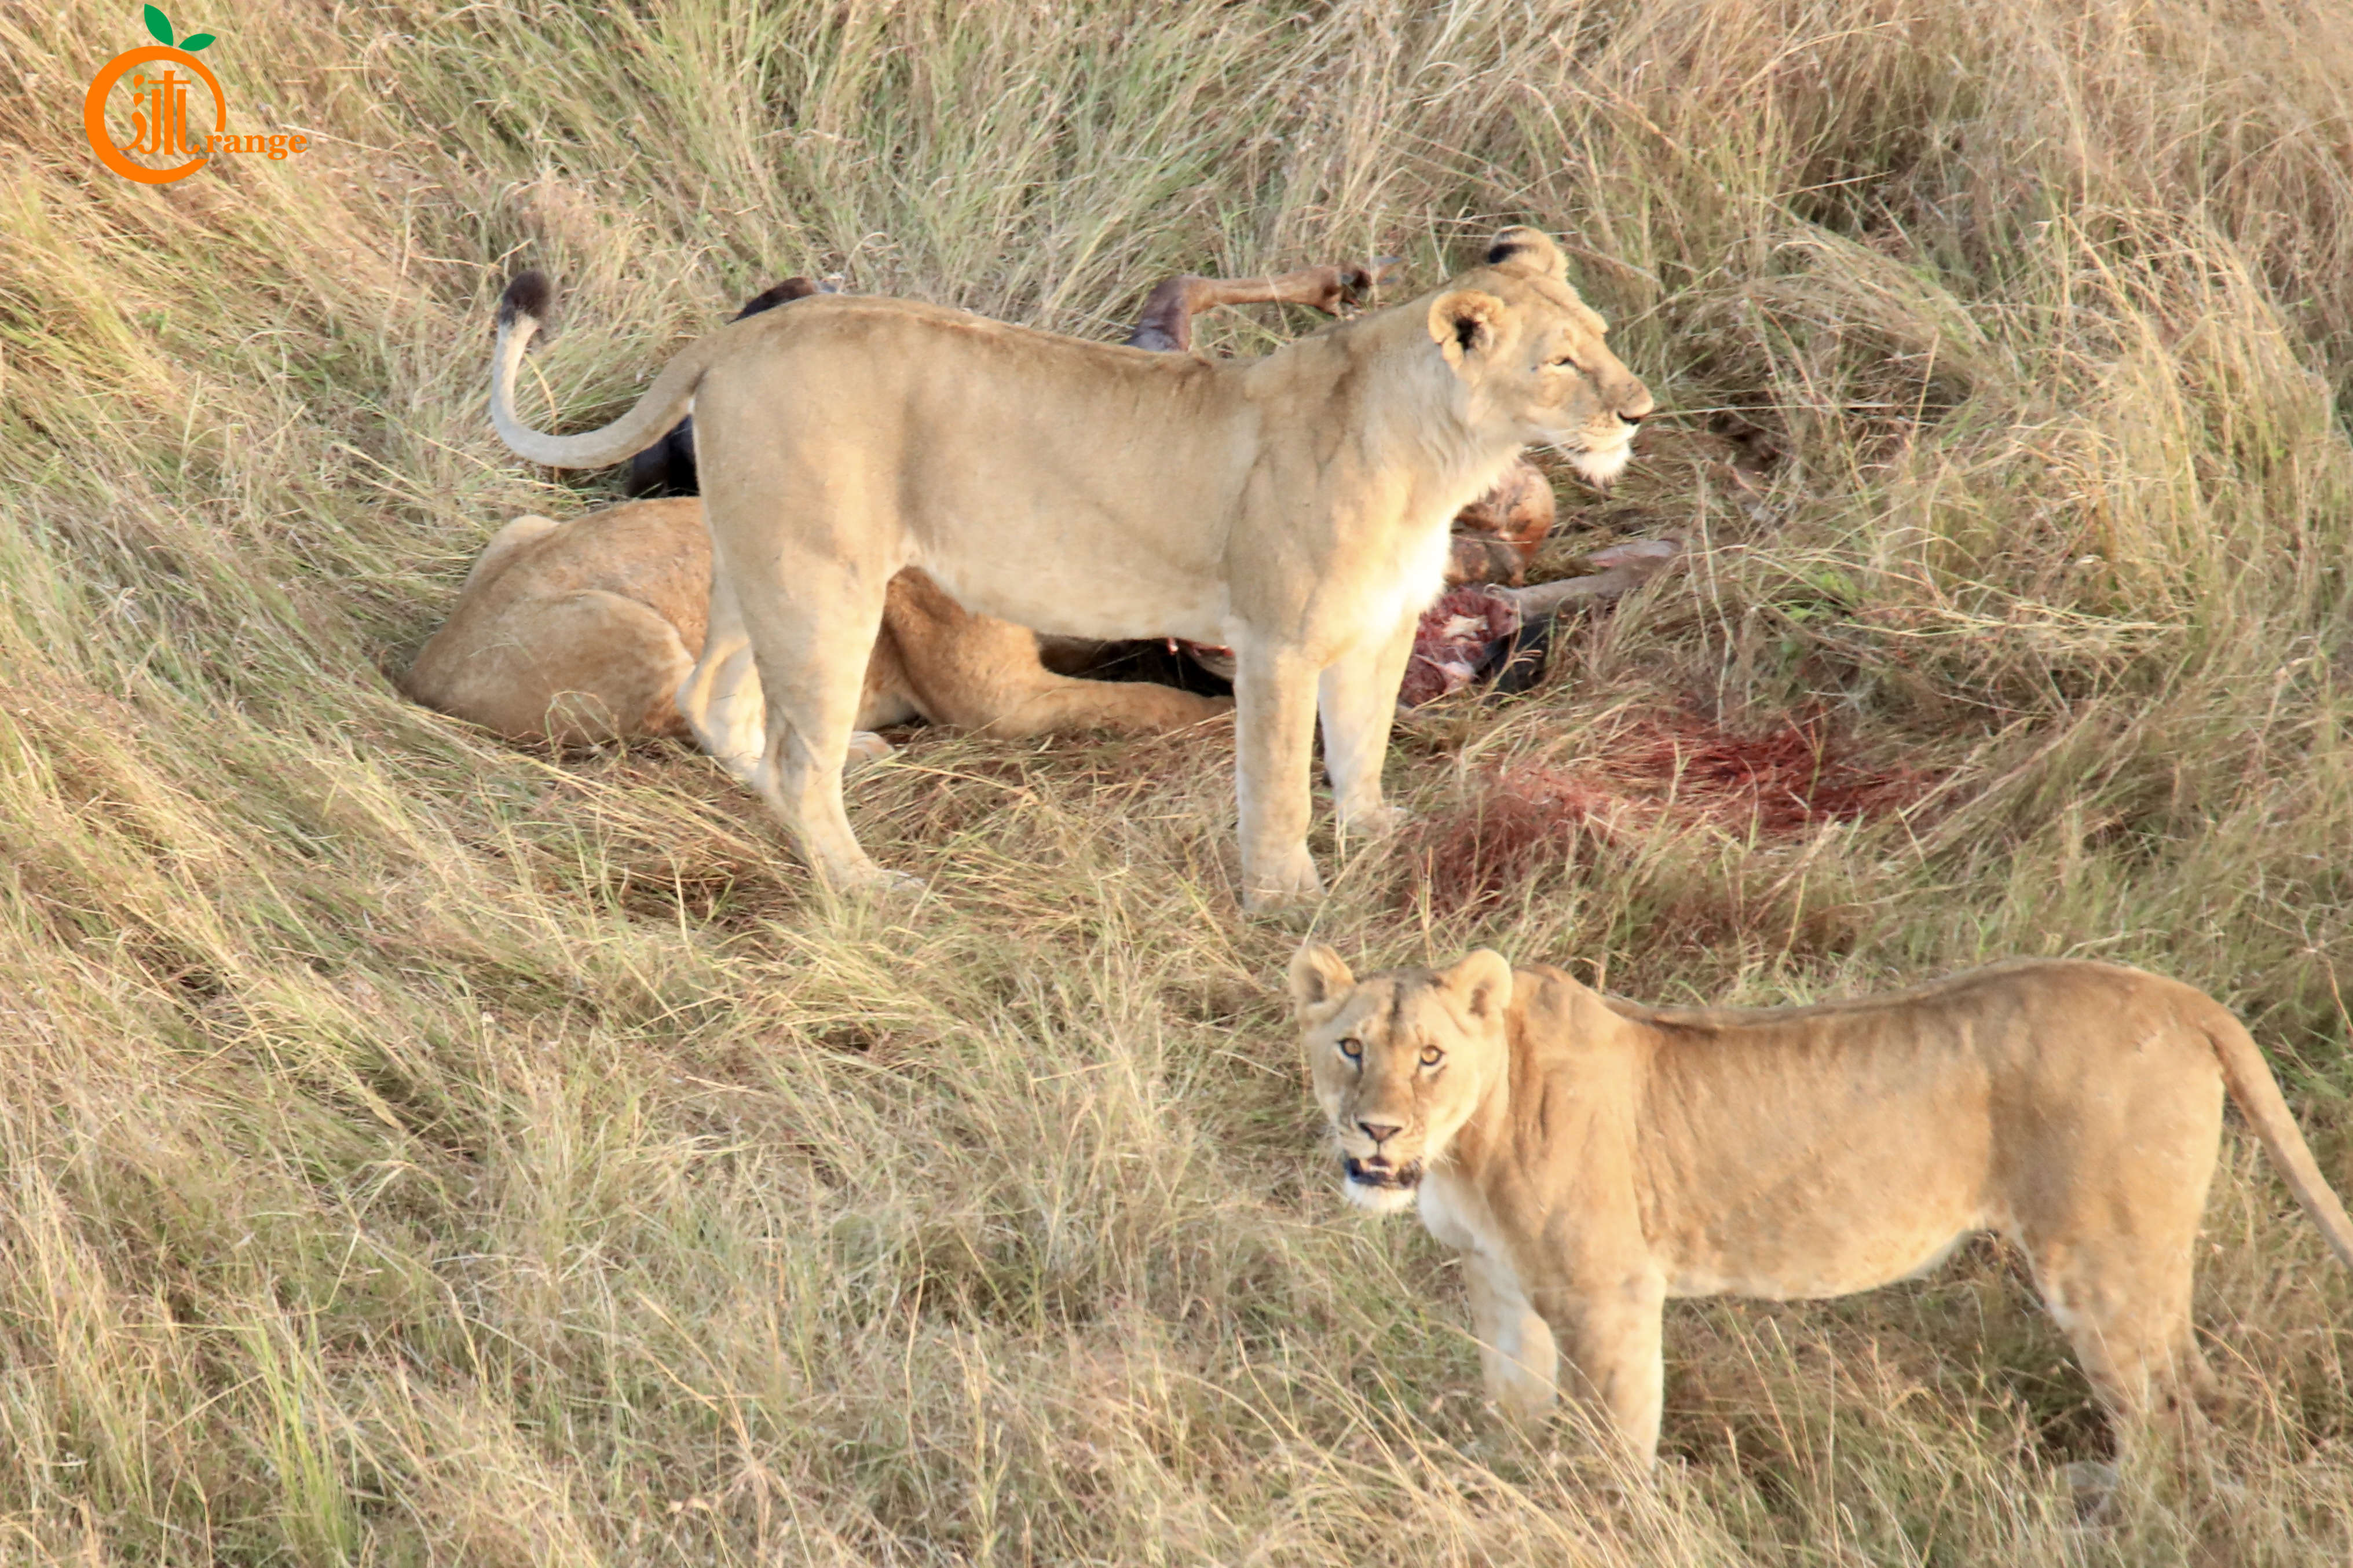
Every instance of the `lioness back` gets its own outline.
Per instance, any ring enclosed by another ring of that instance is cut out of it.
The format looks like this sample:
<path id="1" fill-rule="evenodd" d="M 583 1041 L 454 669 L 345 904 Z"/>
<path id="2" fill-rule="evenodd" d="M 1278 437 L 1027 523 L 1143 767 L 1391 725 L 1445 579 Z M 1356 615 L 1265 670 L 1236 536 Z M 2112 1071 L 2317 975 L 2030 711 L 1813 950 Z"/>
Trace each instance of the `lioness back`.
<path id="1" fill-rule="evenodd" d="M 704 496 L 716 509 L 748 502 L 764 515 L 777 502 L 796 521 L 833 527 L 828 509 L 888 497 L 912 559 L 967 608 L 1053 635 L 1104 638 L 1163 634 L 1222 643 L 1228 603 L 1221 574 L 1228 540 L 1222 526 L 1250 473 L 1251 410 L 1228 376 L 1198 359 L 1060 336 L 916 301 L 830 295 L 725 327 L 712 338 L 728 341 L 695 389 L 698 440 L 705 450 L 762 449 L 833 475 L 820 493 L 776 498 L 773 468 L 704 472 Z M 883 533 L 843 521 L 839 550 L 886 549 Z"/>

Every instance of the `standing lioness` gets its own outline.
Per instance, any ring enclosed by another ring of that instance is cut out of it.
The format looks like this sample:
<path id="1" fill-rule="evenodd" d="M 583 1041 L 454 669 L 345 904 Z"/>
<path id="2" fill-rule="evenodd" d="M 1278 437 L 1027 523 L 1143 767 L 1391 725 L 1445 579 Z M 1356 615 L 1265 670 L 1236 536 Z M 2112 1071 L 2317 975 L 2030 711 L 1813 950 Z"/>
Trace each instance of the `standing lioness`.
<path id="1" fill-rule="evenodd" d="M 1550 967 L 1518 968 L 1483 949 L 1445 973 L 1407 969 L 1356 980 L 1332 948 L 1307 944 L 1290 967 L 1314 1089 L 1345 1158 L 1346 1195 L 1376 1211 L 1418 1204 L 1428 1230 L 1461 1254 L 1488 1388 L 1507 1414 L 1531 1420 L 1554 1402 L 1557 1354 L 1567 1357 L 1571 1392 L 1592 1402 L 1639 1458 L 1654 1456 L 1662 1413 L 1662 1302 L 1670 1296 L 1834 1297 L 1917 1275 L 1978 1232 L 2003 1235 L 2023 1249 L 2043 1298 L 2126 1439 L 2141 1416 L 2212 1385 L 2190 1322 L 2193 1247 L 2215 1163 L 2225 1088 L 2338 1257 L 2353 1265 L 2353 1224 L 2321 1174 L 2252 1037 L 2230 1012 L 2189 986 L 2120 966 L 2070 961 L 2012 962 L 1886 996 L 1777 1010 L 1656 1010 L 1601 995 Z"/>
<path id="2" fill-rule="evenodd" d="M 501 303 L 491 403 L 498 432 L 522 458 L 565 468 L 609 465 L 656 440 L 691 403 L 714 563 L 709 637 L 677 704 L 704 749 L 763 791 L 826 881 L 843 889 L 888 879 L 854 840 L 843 809 L 840 777 L 887 581 L 917 565 L 966 609 L 1050 633 L 1100 639 L 1167 635 L 1235 649 L 1243 892 L 1250 907 L 1318 890 L 1305 841 L 1313 718 L 1320 710 L 1338 821 L 1356 832 L 1387 826 L 1379 772 L 1415 623 L 1441 584 L 1451 519 L 1533 441 L 1556 444 L 1599 482 L 1620 471 L 1650 395 L 1603 344 L 1604 324 L 1568 287 L 1560 253 L 1545 235 L 1517 227 L 1500 234 L 1482 265 L 1435 293 L 1288 345 L 1260 360 L 1209 361 L 1076 341 L 912 301 L 822 297 L 723 327 L 680 353 L 628 414 L 598 431 L 559 438 L 525 428 L 512 409 L 512 377 L 547 299 L 543 278 L 518 278 Z M 765 704 L 765 731 L 748 697 L 754 670 Z"/>

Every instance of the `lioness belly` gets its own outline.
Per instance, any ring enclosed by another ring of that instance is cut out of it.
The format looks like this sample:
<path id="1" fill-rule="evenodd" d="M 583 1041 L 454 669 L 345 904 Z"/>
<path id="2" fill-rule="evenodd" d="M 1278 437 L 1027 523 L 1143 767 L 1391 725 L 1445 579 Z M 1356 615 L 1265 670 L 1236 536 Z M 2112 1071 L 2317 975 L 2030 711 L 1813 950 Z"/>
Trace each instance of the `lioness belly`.
<path id="1" fill-rule="evenodd" d="M 1221 646 L 1227 639 L 1228 596 L 1222 581 L 1198 579 L 1176 568 L 1146 574 L 1050 542 L 1044 546 L 996 551 L 921 548 L 913 560 L 965 609 L 1056 636 L 1104 640 L 1169 636 Z"/>
<path id="2" fill-rule="evenodd" d="M 1737 1258 L 1718 1254 L 1678 1260 L 1665 1269 L 1668 1295 L 1683 1298 L 1729 1295 L 1776 1300 L 1822 1299 L 1855 1293 L 1920 1276 L 1936 1268 L 1966 1241 L 1991 1227 L 1973 1219 L 1968 1223 L 1917 1226 L 1864 1235 L 1852 1230 L 1830 1251 L 1810 1254 L 1799 1247 L 1766 1249 L 1767 1255 Z"/>

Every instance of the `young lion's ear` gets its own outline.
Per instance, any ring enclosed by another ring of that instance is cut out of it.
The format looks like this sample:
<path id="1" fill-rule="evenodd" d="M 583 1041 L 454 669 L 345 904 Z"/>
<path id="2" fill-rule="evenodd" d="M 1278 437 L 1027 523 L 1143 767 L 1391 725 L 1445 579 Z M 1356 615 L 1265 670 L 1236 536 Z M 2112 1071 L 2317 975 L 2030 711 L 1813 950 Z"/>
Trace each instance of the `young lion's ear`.
<path id="1" fill-rule="evenodd" d="M 1500 1020 L 1510 1005 L 1514 989 L 1514 973 L 1508 961 L 1491 949 L 1477 949 L 1445 974 L 1445 985 L 1461 1000 L 1472 1016 L 1487 1021 Z"/>
<path id="2" fill-rule="evenodd" d="M 1307 942 L 1299 949 L 1290 965 L 1289 983 L 1296 1011 L 1303 1012 L 1327 1005 L 1354 985 L 1354 975 L 1335 950 L 1321 942 Z"/>
<path id="3" fill-rule="evenodd" d="M 1507 306 L 1494 296 L 1477 289 L 1453 290 L 1436 299 L 1430 307 L 1429 331 L 1451 364 L 1460 370 L 1467 355 L 1482 353 L 1493 345 Z"/>
<path id="4" fill-rule="evenodd" d="M 1553 239 L 1540 230 L 1524 226 L 1514 226 L 1499 232 L 1483 256 L 1484 264 L 1504 272 L 1545 277 L 1567 283 L 1566 259 Z"/>

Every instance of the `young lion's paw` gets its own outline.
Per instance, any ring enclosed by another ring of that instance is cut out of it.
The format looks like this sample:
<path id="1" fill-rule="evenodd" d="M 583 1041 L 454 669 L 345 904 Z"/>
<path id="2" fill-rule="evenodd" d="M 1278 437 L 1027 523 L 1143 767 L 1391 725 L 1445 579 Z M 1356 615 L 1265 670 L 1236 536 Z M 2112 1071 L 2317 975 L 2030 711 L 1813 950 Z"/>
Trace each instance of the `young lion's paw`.
<path id="1" fill-rule="evenodd" d="M 895 750 L 891 743 L 875 731 L 852 731 L 847 751 L 845 768 L 855 768 L 888 758 Z"/>

